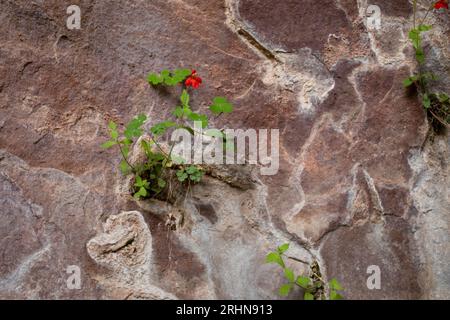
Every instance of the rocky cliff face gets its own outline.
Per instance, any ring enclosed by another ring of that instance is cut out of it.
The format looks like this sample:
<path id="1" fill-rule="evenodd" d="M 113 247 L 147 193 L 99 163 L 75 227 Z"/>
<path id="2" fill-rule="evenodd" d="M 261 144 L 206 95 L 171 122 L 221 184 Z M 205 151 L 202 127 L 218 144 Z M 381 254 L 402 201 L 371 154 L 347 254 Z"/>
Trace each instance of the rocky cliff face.
<path id="1" fill-rule="evenodd" d="M 356 299 L 450 298 L 449 195 L 449 135 L 428 138 L 427 118 L 415 96 L 407 94 L 401 82 L 414 68 L 413 54 L 406 37 L 412 10 L 408 1 L 304 0 L 223 0 L 49 1 L 0 0 L 0 298 L 110 298 L 125 299 L 222 298 L 277 298 L 276 290 L 283 280 L 278 268 L 264 263 L 265 254 L 283 242 L 291 242 L 290 255 L 306 261 L 318 260 L 325 278 L 337 277 L 346 289 L 344 296 Z M 215 127 L 280 129 L 280 170 L 276 176 L 260 176 L 250 167 L 230 174 L 244 181 L 236 185 L 210 175 L 196 187 L 180 208 L 161 203 L 135 203 L 124 187 L 125 179 L 117 172 L 118 154 L 98 147 L 107 138 L 107 120 L 124 123 L 138 113 L 146 113 L 153 123 L 165 118 L 176 103 L 174 94 L 152 90 L 145 80 L 147 72 L 180 67 L 196 68 L 205 80 L 203 89 L 192 96 L 197 101 L 209 101 L 214 95 L 226 95 L 236 105 L 233 115 L 216 120 Z M 450 42 L 449 15 L 434 15 L 435 33 L 428 37 L 430 66 L 440 75 L 440 85 L 450 92 Z M 379 5 L 382 15 L 382 30 L 369 30 L 365 25 L 367 5 Z M 73 3 L 81 7 L 81 30 L 66 29 L 66 8 Z M 367 267 L 374 264 L 381 268 L 381 290 L 369 290 L 366 285 Z M 75 265 L 81 269 L 81 288 L 73 291 L 67 287 L 67 267 Z M 305 265 L 290 261 L 292 268 L 304 272 Z M 174 220 L 175 227 L 165 224 Z"/>

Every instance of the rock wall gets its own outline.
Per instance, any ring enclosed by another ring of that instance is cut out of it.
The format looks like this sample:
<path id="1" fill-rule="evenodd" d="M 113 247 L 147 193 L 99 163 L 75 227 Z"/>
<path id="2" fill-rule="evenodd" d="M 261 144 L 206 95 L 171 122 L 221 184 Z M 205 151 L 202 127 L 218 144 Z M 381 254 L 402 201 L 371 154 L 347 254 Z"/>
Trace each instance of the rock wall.
<path id="1" fill-rule="evenodd" d="M 406 93 L 401 82 L 415 67 L 407 33 L 413 9 L 408 1 L 371 0 L 279 0 L 158 0 L 112 1 L 0 0 L 0 265 L 0 298 L 177 299 L 275 299 L 283 277 L 276 266 L 264 264 L 265 254 L 283 242 L 291 242 L 290 256 L 307 261 L 318 260 L 325 278 L 337 277 L 346 289 L 344 295 L 351 299 L 383 299 L 450 298 L 449 194 L 449 135 L 430 137 L 426 116 L 415 96 Z M 217 119 L 212 125 L 218 127 L 280 129 L 280 170 L 276 176 L 261 176 L 250 167 L 231 172 L 230 177 L 242 177 L 243 183 L 234 184 L 218 177 L 208 176 L 177 209 L 165 203 L 135 203 L 126 191 L 126 179 L 116 170 L 120 158 L 115 151 L 103 151 L 99 146 L 107 137 L 106 121 L 113 120 L 123 124 L 140 112 L 148 115 L 152 124 L 167 117 L 176 103 L 176 94 L 152 90 L 145 80 L 147 72 L 180 67 L 195 68 L 204 79 L 203 89 L 193 94 L 195 101 L 208 101 L 215 95 L 225 95 L 236 105 L 233 115 Z M 429 65 L 440 77 L 440 86 L 450 92 L 450 39 L 449 16 L 445 13 L 432 16 L 435 31 L 429 37 Z M 369 3 L 381 7 L 382 30 L 368 30 L 364 13 Z M 66 29 L 66 8 L 73 3 L 81 6 L 81 30 Z M 366 267 L 377 264 L 381 270 L 381 290 L 368 290 Z M 67 266 L 80 266 L 82 283 L 79 290 L 67 288 Z M 303 264 L 288 261 L 298 273 L 307 270 Z M 289 297 L 298 299 L 298 291 Z"/>

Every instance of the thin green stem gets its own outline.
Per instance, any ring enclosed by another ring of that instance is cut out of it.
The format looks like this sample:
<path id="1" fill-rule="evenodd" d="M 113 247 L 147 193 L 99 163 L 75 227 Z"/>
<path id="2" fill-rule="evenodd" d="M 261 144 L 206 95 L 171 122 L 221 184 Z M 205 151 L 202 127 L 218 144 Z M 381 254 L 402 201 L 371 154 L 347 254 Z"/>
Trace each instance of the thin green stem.
<path id="1" fill-rule="evenodd" d="M 124 160 L 130 168 L 134 171 L 136 171 L 136 170 L 129 162 L 126 156 L 125 155 L 123 150 L 121 146 L 121 142 L 117 140 L 116 141 L 119 147 L 121 153 Z"/>
<path id="2" fill-rule="evenodd" d="M 150 136 L 150 137 L 153 142 L 162 153 L 166 158 L 166 159 L 170 160 L 169 156 L 168 155 L 161 147 L 156 141 L 153 137 L 154 136 Z"/>

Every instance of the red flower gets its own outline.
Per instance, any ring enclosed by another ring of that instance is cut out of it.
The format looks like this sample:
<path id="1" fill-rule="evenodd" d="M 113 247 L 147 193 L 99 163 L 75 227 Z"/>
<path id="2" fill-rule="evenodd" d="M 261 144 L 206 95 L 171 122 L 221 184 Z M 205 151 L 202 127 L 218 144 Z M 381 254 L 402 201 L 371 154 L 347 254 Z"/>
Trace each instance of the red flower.
<path id="1" fill-rule="evenodd" d="M 185 84 L 187 87 L 191 86 L 192 88 L 197 89 L 202 82 L 202 80 L 199 76 L 195 75 L 197 74 L 196 70 L 192 70 L 191 75 L 185 80 Z"/>
<path id="2" fill-rule="evenodd" d="M 434 4 L 434 8 L 438 10 L 444 8 L 448 10 L 449 8 L 448 0 L 441 0 L 439 1 Z"/>

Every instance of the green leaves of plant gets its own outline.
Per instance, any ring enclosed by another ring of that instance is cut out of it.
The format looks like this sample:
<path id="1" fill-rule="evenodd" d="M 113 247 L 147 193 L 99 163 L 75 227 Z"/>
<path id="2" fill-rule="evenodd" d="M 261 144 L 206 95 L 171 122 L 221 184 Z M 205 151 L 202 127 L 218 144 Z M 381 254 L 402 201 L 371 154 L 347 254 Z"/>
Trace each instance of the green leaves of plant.
<path id="1" fill-rule="evenodd" d="M 278 247 L 276 251 L 269 253 L 266 257 L 266 263 L 273 263 L 277 264 L 283 268 L 284 277 L 287 279 L 288 283 L 282 285 L 279 289 L 279 294 L 282 296 L 287 296 L 296 285 L 300 287 L 304 290 L 304 300 L 324 299 L 325 297 L 321 290 L 325 287 L 325 284 L 321 278 L 320 270 L 317 262 L 313 262 L 310 266 L 311 271 L 310 276 L 304 276 L 300 275 L 296 277 L 293 270 L 290 268 L 285 266 L 283 259 L 283 255 L 289 248 L 289 242 Z M 328 284 L 328 288 L 330 293 L 329 298 L 331 300 L 336 300 L 343 299 L 343 296 L 337 292 L 343 290 L 342 285 L 333 277 Z"/>
<path id="2" fill-rule="evenodd" d="M 100 146 L 105 149 L 106 149 L 110 148 L 118 143 L 115 141 L 108 141 L 104 143 Z"/>
<path id="3" fill-rule="evenodd" d="M 284 269 L 284 274 L 286 278 L 289 282 L 294 283 L 295 281 L 295 277 L 294 273 L 291 269 L 287 268 Z"/>
<path id="4" fill-rule="evenodd" d="M 168 129 L 177 125 L 175 122 L 169 121 L 164 121 L 153 126 L 150 130 L 155 136 L 159 136 L 164 134 L 167 130 Z"/>
<path id="5" fill-rule="evenodd" d="M 182 93 L 180 97 L 180 102 L 181 102 L 183 107 L 185 107 L 189 108 L 189 103 L 190 97 L 187 91 L 187 90 L 184 89 L 182 92 Z"/>
<path id="6" fill-rule="evenodd" d="M 187 168 L 183 168 L 179 170 L 178 170 L 176 174 L 179 181 L 182 182 L 186 181 L 187 179 L 193 182 L 200 182 L 202 177 L 203 177 L 203 173 L 198 167 L 194 166 L 188 166 Z"/>
<path id="7" fill-rule="evenodd" d="M 179 181 L 200 182 L 204 173 L 197 165 L 186 166 L 184 159 L 173 156 L 171 150 L 168 155 L 163 151 L 156 140 L 170 128 L 174 127 L 186 129 L 190 134 L 195 134 L 195 129 L 184 123 L 167 120 L 156 124 L 149 129 L 152 135 L 152 142 L 142 139 L 140 145 L 144 151 L 147 158 L 146 162 L 131 165 L 128 161 L 129 152 L 133 142 L 143 134 L 143 126 L 147 120 L 146 115 L 139 115 L 130 121 L 125 127 L 123 132 L 119 132 L 116 123 L 112 122 L 108 124 L 111 139 L 101 145 L 106 149 L 118 145 L 122 158 L 120 169 L 125 174 L 131 173 L 135 174 L 134 197 L 138 199 L 144 197 L 153 196 L 166 188 L 169 181 L 164 180 L 164 170 L 171 170 L 178 167 L 176 174 Z M 188 69 L 178 69 L 171 71 L 166 69 L 158 73 L 150 73 L 146 79 L 152 86 L 163 85 L 172 86 L 184 82 L 193 72 Z M 187 89 L 183 89 L 180 98 L 180 104 L 172 113 L 177 119 L 201 122 L 202 129 L 208 127 L 208 116 L 203 114 L 192 111 L 190 106 L 191 98 Z M 215 97 L 211 109 L 215 114 L 228 113 L 234 108 L 224 97 Z M 208 133 L 212 136 L 226 140 L 224 133 L 218 130 Z M 161 152 L 154 152 L 153 143 Z"/>
<path id="8" fill-rule="evenodd" d="M 284 269 L 286 267 L 282 258 L 282 254 L 288 250 L 289 248 L 289 244 L 287 243 L 282 245 L 281 245 L 278 247 L 276 252 L 270 252 L 266 257 L 266 263 L 275 263 L 279 265 Z M 296 280 L 294 279 L 290 282 L 294 282 Z"/>
<path id="9" fill-rule="evenodd" d="M 278 253 L 282 254 L 288 250 L 289 248 L 289 243 L 285 243 L 287 244 L 284 244 L 278 247 L 277 249 Z"/>
<path id="10" fill-rule="evenodd" d="M 208 125 L 208 118 L 207 116 L 203 114 L 199 114 L 194 112 L 190 112 L 192 113 L 189 113 L 188 118 L 189 119 L 193 121 L 197 121 L 202 123 L 201 124 L 202 128 L 206 128 Z"/>
<path id="11" fill-rule="evenodd" d="M 336 278 L 334 278 L 330 280 L 329 285 L 331 289 L 341 291 L 339 290 L 344 290 L 344 289 L 341 284 L 340 284 Z"/>
<path id="12" fill-rule="evenodd" d="M 412 43 L 414 48 L 417 50 L 420 47 L 421 43 L 420 31 L 417 29 L 412 29 L 411 31 L 410 29 L 408 36 Z"/>
<path id="13" fill-rule="evenodd" d="M 132 140 L 135 138 L 139 137 L 142 135 L 142 131 L 141 127 L 145 122 L 148 118 L 146 116 L 141 114 L 133 119 L 129 122 L 125 129 L 124 134 L 127 139 Z"/>
<path id="14" fill-rule="evenodd" d="M 148 75 L 147 80 L 150 84 L 155 85 L 155 86 L 160 84 L 164 81 L 160 74 L 152 73 Z"/>
<path id="15" fill-rule="evenodd" d="M 232 105 L 226 98 L 222 97 L 215 97 L 213 100 L 213 104 L 209 107 L 210 111 L 214 113 L 214 114 L 229 113 L 233 111 L 233 107 Z"/>
<path id="16" fill-rule="evenodd" d="M 122 174 L 126 175 L 129 171 L 131 169 L 128 164 L 125 160 L 122 160 L 120 163 L 119 167 L 121 172 L 122 172 Z"/>
<path id="17" fill-rule="evenodd" d="M 150 73 L 147 78 L 147 81 L 152 85 L 156 86 L 162 84 L 168 85 L 169 86 L 173 86 L 178 84 L 184 81 L 191 73 L 192 72 L 188 69 L 177 69 L 173 71 L 166 70 L 162 70 L 161 73 Z"/>
<path id="18" fill-rule="evenodd" d="M 432 27 L 428 25 L 419 25 L 417 28 L 410 30 L 408 36 L 412 43 L 415 50 L 416 60 L 420 63 L 418 64 L 423 64 L 425 60 L 425 56 L 424 51 L 422 47 L 421 33 L 427 31 L 431 30 Z"/>
<path id="19" fill-rule="evenodd" d="M 314 300 L 314 298 L 313 294 L 312 294 L 309 292 L 305 292 L 304 295 L 304 300 Z"/>
<path id="20" fill-rule="evenodd" d="M 285 268 L 285 265 L 283 260 L 281 256 L 278 252 L 270 252 L 266 257 L 266 263 L 275 263 L 279 265 L 283 268 Z"/>
<path id="21" fill-rule="evenodd" d="M 343 298 L 343 296 L 336 291 L 340 291 L 344 290 L 344 289 L 341 284 L 337 281 L 338 280 L 334 278 L 330 280 L 328 286 L 329 284 L 330 294 L 330 300 L 342 300 Z"/>
<path id="22" fill-rule="evenodd" d="M 285 296 L 289 295 L 290 292 L 293 287 L 293 284 L 289 283 L 291 284 L 285 284 L 280 287 L 279 292 L 280 296 Z"/>
<path id="23" fill-rule="evenodd" d="M 430 25 L 419 25 L 417 29 L 418 29 L 419 32 L 424 32 L 428 31 L 432 29 L 432 26 Z"/>
<path id="24" fill-rule="evenodd" d="M 425 56 L 424 52 L 422 48 L 418 48 L 417 50 L 416 48 L 416 54 L 415 52 L 416 58 L 416 60 L 421 64 L 423 64 L 425 61 Z"/>
<path id="25" fill-rule="evenodd" d="M 176 174 L 178 179 L 180 182 L 184 182 L 188 177 L 188 175 L 184 169 L 179 169 L 181 170 L 178 170 Z"/>
<path id="26" fill-rule="evenodd" d="M 431 104 L 431 100 L 429 95 L 428 94 L 424 94 L 423 97 L 422 101 L 423 105 L 426 109 L 430 108 Z"/>
<path id="27" fill-rule="evenodd" d="M 111 140 L 106 142 L 101 145 L 102 148 L 106 149 L 110 148 L 115 145 L 118 144 L 118 141 L 117 141 L 119 134 L 117 130 L 117 125 L 112 121 L 110 121 L 108 125 L 110 132 L 110 134 Z"/>
<path id="28" fill-rule="evenodd" d="M 442 103 L 450 102 L 449 101 L 449 97 L 448 95 L 444 93 L 440 93 L 439 95 L 438 93 L 438 100 Z"/>
<path id="29" fill-rule="evenodd" d="M 134 186 L 138 188 L 138 192 L 135 193 L 134 196 L 136 199 L 140 199 L 142 197 L 146 197 L 148 193 L 147 190 L 150 186 L 148 181 L 147 180 L 143 180 L 139 175 L 136 175 L 135 182 Z"/>
<path id="30" fill-rule="evenodd" d="M 415 76 L 408 77 L 407 79 L 403 80 L 403 83 L 404 87 L 408 87 L 415 83 L 415 82 L 419 80 L 419 76 L 415 75 Z"/>
<path id="31" fill-rule="evenodd" d="M 296 283 L 301 287 L 305 289 L 307 289 L 309 287 L 311 280 L 310 282 L 310 278 L 303 276 L 298 276 L 296 280 Z"/>

